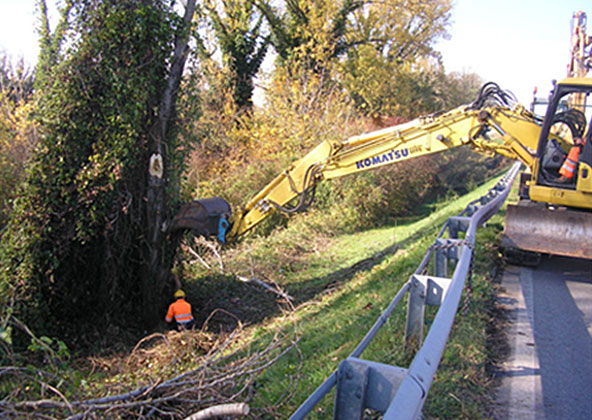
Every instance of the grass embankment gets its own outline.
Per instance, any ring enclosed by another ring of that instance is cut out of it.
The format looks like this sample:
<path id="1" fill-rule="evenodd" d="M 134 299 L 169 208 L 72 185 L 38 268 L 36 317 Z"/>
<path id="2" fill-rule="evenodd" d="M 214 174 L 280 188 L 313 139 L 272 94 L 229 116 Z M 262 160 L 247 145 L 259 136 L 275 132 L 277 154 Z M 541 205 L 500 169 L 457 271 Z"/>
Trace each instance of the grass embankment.
<path id="1" fill-rule="evenodd" d="M 273 417 L 288 417 L 337 367 L 340 361 L 348 356 L 419 264 L 429 246 L 448 217 L 458 214 L 471 201 L 486 193 L 495 183 L 496 178 L 453 202 L 436 205 L 428 217 L 404 225 L 384 227 L 363 232 L 332 237 L 321 234 L 317 237 L 310 237 L 310 226 L 299 226 L 279 233 L 274 237 L 251 242 L 243 249 L 234 251 L 237 260 L 241 260 L 241 252 L 249 254 L 260 275 L 281 285 L 294 299 L 295 310 L 278 313 L 282 305 L 272 294 L 258 290 L 260 297 L 254 301 L 249 298 L 256 286 L 232 283 L 229 277 L 212 276 L 193 288 L 203 298 L 200 303 L 206 314 L 212 309 L 212 303 L 234 302 L 225 308 L 243 315 L 251 313 L 259 324 L 251 329 L 251 348 L 262 347 L 274 331 L 282 328 L 286 336 L 298 336 L 298 351 L 294 350 L 258 377 L 253 407 L 274 405 Z M 497 245 L 503 228 L 503 210 L 488 223 L 488 227 L 479 229 L 476 246 L 472 290 L 467 316 L 458 315 L 424 411 L 429 418 L 451 419 L 455 418 L 488 418 L 493 383 L 487 367 L 495 357 L 488 349 L 488 330 L 496 321 L 492 319 L 494 298 L 493 271 L 499 259 Z M 362 357 L 369 360 L 406 367 L 414 355 L 404 349 L 403 340 L 406 305 L 402 302 Z M 331 416 L 334 394 L 330 394 L 310 418 L 324 419 Z M 257 304 L 263 295 L 275 304 Z M 427 312 L 428 323 L 435 313 L 434 309 Z M 292 396 L 280 405 L 288 390 Z"/>
<path id="2" fill-rule="evenodd" d="M 223 273 L 198 269 L 196 264 L 187 264 L 184 278 L 194 278 L 184 286 L 194 307 L 199 332 L 154 334 L 141 341 L 134 349 L 95 357 L 61 357 L 38 339 L 41 348 L 33 351 L 39 358 L 47 361 L 43 374 L 34 367 L 5 369 L 5 381 L 0 384 L 0 395 L 10 397 L 0 410 L 17 418 L 44 408 L 49 417 L 69 415 L 86 407 L 115 418 L 139 415 L 152 407 L 154 399 L 167 399 L 158 408 L 159 412 L 182 418 L 199 408 L 221 402 L 222 390 L 229 399 L 239 386 L 243 391 L 238 400 L 249 394 L 253 418 L 286 419 L 337 367 L 353 350 L 397 292 L 415 270 L 447 218 L 457 214 L 471 201 L 487 192 L 496 183 L 495 178 L 469 194 L 451 202 L 434 204 L 428 217 L 405 223 L 351 234 L 332 235 L 313 211 L 292 220 L 288 227 L 262 238 L 252 235 L 236 247 L 225 250 L 223 256 L 226 266 Z M 467 418 L 473 419 L 488 418 L 493 382 L 487 368 L 496 357 L 489 349 L 487 330 L 495 326 L 492 272 L 498 258 L 497 246 L 503 223 L 503 213 L 495 216 L 486 228 L 478 230 L 472 292 L 467 316 L 458 315 L 424 411 L 428 418 L 448 419 Z M 402 302 L 362 356 L 366 359 L 407 368 L 414 354 L 403 345 L 406 304 Z M 124 393 L 146 386 L 146 391 L 129 403 L 122 401 L 117 405 L 72 406 L 71 402 Z M 149 393 L 164 382 L 193 371 L 193 383 L 219 382 L 205 391 L 165 389 Z M 273 365 L 267 367 L 267 361 L 279 353 L 277 348 L 258 359 L 278 332 L 285 341 L 297 341 L 297 345 Z M 229 273 L 253 275 L 281 288 L 293 298 L 291 302 L 257 285 L 242 283 Z M 332 392 L 309 418 L 323 419 L 332 417 Z M 223 351 L 220 347 L 239 322 L 243 327 L 228 345 Z M 426 333 L 437 309 L 428 310 Z M 234 374 L 239 369 L 248 373 L 240 377 Z"/>

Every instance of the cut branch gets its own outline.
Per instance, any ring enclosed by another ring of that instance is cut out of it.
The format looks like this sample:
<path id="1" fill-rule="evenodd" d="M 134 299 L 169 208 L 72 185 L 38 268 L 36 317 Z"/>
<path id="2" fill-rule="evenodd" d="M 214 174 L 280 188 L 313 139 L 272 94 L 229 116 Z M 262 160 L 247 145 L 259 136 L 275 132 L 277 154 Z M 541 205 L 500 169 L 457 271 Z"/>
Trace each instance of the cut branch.
<path id="1" fill-rule="evenodd" d="M 9 397 L 0 401 L 0 418 L 16 412 L 25 412 L 24 417 L 33 413 L 39 417 L 55 417 L 77 419 L 95 416 L 100 412 L 111 417 L 121 417 L 148 418 L 156 413 L 165 412 L 174 404 L 176 408 L 191 414 L 188 418 L 193 420 L 209 418 L 222 415 L 246 415 L 249 410 L 246 400 L 243 404 L 237 404 L 236 399 L 250 399 L 255 377 L 297 346 L 297 340 L 285 340 L 278 332 L 264 349 L 237 359 L 235 354 L 229 353 L 228 349 L 238 344 L 242 327 L 238 328 L 217 346 L 213 347 L 207 354 L 198 356 L 197 368 L 180 374 L 168 380 L 151 380 L 151 384 L 142 386 L 126 393 L 87 400 L 69 401 L 64 392 L 58 389 L 60 382 L 56 385 L 42 384 L 56 395 L 57 399 L 46 398 L 30 401 L 12 401 Z M 20 375 L 23 369 L 7 367 L 0 370 L 0 375 L 7 374 Z M 130 355 L 134 354 L 142 344 L 160 335 L 154 334 L 139 341 Z M 193 334 L 204 334 L 200 332 L 185 331 L 177 337 L 188 339 Z"/>
<path id="2" fill-rule="evenodd" d="M 235 404 L 228 404 L 220 405 L 208 408 L 200 411 L 185 418 L 184 420 L 205 420 L 217 417 L 226 416 L 231 416 L 235 417 L 248 415 L 250 410 L 248 405 L 243 403 L 239 403 Z"/>

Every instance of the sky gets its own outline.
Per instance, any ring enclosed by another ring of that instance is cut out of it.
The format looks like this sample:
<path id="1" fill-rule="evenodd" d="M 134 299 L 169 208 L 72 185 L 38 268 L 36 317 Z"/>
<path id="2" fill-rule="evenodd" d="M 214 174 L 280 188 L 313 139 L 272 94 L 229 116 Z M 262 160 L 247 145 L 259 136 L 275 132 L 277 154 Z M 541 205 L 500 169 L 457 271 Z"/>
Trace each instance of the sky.
<path id="1" fill-rule="evenodd" d="M 525 106 L 532 100 L 533 89 L 537 86 L 540 96 L 546 96 L 551 87 L 551 80 L 565 78 L 569 56 L 571 16 L 580 9 L 587 13 L 589 19 L 588 34 L 592 35 L 592 0 L 453 0 L 452 23 L 449 29 L 450 38 L 437 43 L 436 48 L 442 54 L 446 72 L 471 72 L 479 74 L 485 81 L 494 81 L 504 88 L 512 91 Z M 35 63 L 38 51 L 38 38 L 35 29 L 38 22 L 35 0 L 0 0 L 0 50 L 14 58 L 22 57 L 31 65 Z M 50 10 L 55 17 L 55 0 L 49 0 Z"/>
<path id="2" fill-rule="evenodd" d="M 452 12 L 452 25 L 449 31 L 451 39 L 440 42 L 436 47 L 442 54 L 446 72 L 459 71 L 478 73 L 485 81 L 497 82 L 503 89 L 511 90 L 525 106 L 531 103 L 534 87 L 539 88 L 537 96 L 546 97 L 551 87 L 552 79 L 559 80 L 567 76 L 567 66 L 570 54 L 571 32 L 571 19 L 574 12 L 582 10 L 588 15 L 587 33 L 592 36 L 592 0 L 455 0 Z"/>

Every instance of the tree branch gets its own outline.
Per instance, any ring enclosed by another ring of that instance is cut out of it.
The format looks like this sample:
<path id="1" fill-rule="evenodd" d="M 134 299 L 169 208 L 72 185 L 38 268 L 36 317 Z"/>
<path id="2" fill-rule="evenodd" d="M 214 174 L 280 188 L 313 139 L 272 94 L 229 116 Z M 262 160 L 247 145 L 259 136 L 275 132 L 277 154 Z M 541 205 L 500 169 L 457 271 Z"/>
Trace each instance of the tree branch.
<path id="1" fill-rule="evenodd" d="M 206 409 L 200 411 L 185 418 L 184 420 L 205 420 L 210 419 L 216 417 L 227 416 L 231 416 L 235 417 L 240 416 L 244 416 L 249 414 L 250 409 L 248 405 L 243 403 L 237 403 L 235 404 L 226 404 L 210 407 Z"/>

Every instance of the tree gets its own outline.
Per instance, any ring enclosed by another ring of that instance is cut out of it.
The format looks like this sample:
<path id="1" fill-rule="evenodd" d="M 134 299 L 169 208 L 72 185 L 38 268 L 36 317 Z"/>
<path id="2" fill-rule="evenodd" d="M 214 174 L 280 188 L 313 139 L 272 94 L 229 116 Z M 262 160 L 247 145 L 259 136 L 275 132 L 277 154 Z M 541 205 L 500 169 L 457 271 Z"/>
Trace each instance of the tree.
<path id="1" fill-rule="evenodd" d="M 45 0 L 38 0 L 37 3 L 40 15 L 38 33 L 39 31 L 39 44 L 40 50 L 37 67 L 37 73 L 35 83 L 37 90 L 43 90 L 48 84 L 52 82 L 52 73 L 54 68 L 59 64 L 63 50 L 63 44 L 66 39 L 66 34 L 70 25 L 69 21 L 71 12 L 75 5 L 74 0 L 67 0 L 60 10 L 60 18 L 56 28 L 52 34 L 49 21 L 47 4 Z"/>
<path id="2" fill-rule="evenodd" d="M 361 45 L 372 45 L 386 59 L 400 63 L 414 61 L 418 58 L 427 56 L 433 53 L 432 45 L 440 38 L 446 36 L 446 28 L 449 23 L 451 4 L 450 0 L 437 0 L 433 1 L 421 0 L 386 0 L 382 2 L 367 2 L 364 7 L 357 10 L 352 14 L 350 26 L 348 33 L 347 52 Z"/>
<path id="3" fill-rule="evenodd" d="M 265 57 L 270 42 L 267 37 L 262 36 L 263 17 L 257 13 L 253 0 L 225 0 L 221 1 L 207 0 L 204 5 L 215 33 L 225 66 L 230 70 L 230 83 L 235 103 L 241 110 L 250 110 L 253 104 L 252 99 L 254 87 L 253 79 L 257 74 Z"/>
<path id="4" fill-rule="evenodd" d="M 57 32 L 51 34 L 47 25 L 42 33 L 41 71 L 38 119 L 41 137 L 38 149 L 2 240 L 0 283 L 0 297 L 4 303 L 14 302 L 13 312 L 39 331 L 62 336 L 71 330 L 100 329 L 115 323 L 151 327 L 161 318 L 164 293 L 176 243 L 166 235 L 165 222 L 176 199 L 182 162 L 176 142 L 175 103 L 186 57 L 190 25 L 195 9 L 195 0 L 188 1 L 182 18 L 173 11 L 174 2 L 166 3 L 154 0 L 80 0 L 67 3 L 62 10 L 62 19 Z M 44 0 L 40 0 L 40 11 L 46 10 Z"/>
<path id="5" fill-rule="evenodd" d="M 449 0 L 428 1 L 424 0 L 388 0 L 380 2 L 374 2 L 366 0 L 337 0 L 329 1 L 307 0 L 286 0 L 283 8 L 275 7 L 265 0 L 256 0 L 256 4 L 267 20 L 271 34 L 271 42 L 282 63 L 294 60 L 308 60 L 310 68 L 316 68 L 364 45 L 371 45 L 391 60 L 395 60 L 401 63 L 420 55 L 425 55 L 431 52 L 431 45 L 441 36 L 445 35 L 445 28 L 448 23 L 451 4 Z"/>
<path id="6" fill-rule="evenodd" d="M 163 304 L 162 294 L 169 272 L 176 247 L 167 247 L 167 239 L 164 228 L 168 211 L 166 181 L 174 181 L 177 176 L 173 191 L 175 199 L 179 191 L 178 178 L 181 168 L 174 165 L 175 147 L 174 137 L 176 130 L 174 119 L 176 101 L 188 52 L 189 30 L 195 12 L 196 0 L 187 0 L 182 22 L 176 34 L 172 60 L 166 81 L 166 86 L 160 100 L 158 111 L 158 119 L 147 148 L 152 152 L 150 157 L 147 190 L 147 213 L 148 247 L 145 251 L 148 256 L 148 264 L 142 265 L 142 302 L 144 309 L 144 324 L 152 327 L 160 317 L 158 311 Z M 166 168 L 169 175 L 168 179 L 163 177 L 165 173 Z"/>
<path id="7" fill-rule="evenodd" d="M 285 0 L 285 12 L 280 12 L 280 8 L 273 7 L 270 2 L 263 0 L 256 0 L 256 5 L 265 17 L 271 33 L 271 42 L 280 59 L 280 63 L 289 67 L 295 61 L 305 62 L 307 67 L 316 71 L 321 71 L 332 60 L 339 56 L 349 48 L 347 36 L 349 29 L 348 22 L 352 13 L 364 6 L 365 0 L 322 1 L 314 0 Z"/>
<path id="8" fill-rule="evenodd" d="M 356 53 L 356 57 L 343 63 L 341 72 L 344 85 L 354 101 L 358 110 L 368 116 L 375 118 L 383 116 L 400 117 L 407 119 L 413 118 L 421 114 L 433 112 L 446 108 L 441 88 L 443 84 L 440 79 L 445 78 L 443 68 L 437 59 L 429 58 L 406 63 L 398 63 L 387 59 L 370 46 L 366 46 L 359 49 Z"/>
<path id="9" fill-rule="evenodd" d="M 32 96 L 35 77 L 34 72 L 27 66 L 22 58 L 15 63 L 17 64 L 12 64 L 10 58 L 4 55 L 5 56 L 0 57 L 0 90 L 5 93 L 7 98 L 14 103 L 25 102 L 29 101 Z"/>
<path id="10" fill-rule="evenodd" d="M 342 64 L 342 77 L 347 90 L 356 102 L 358 109 L 368 115 L 375 116 L 383 114 L 411 118 L 423 113 L 441 109 L 443 103 L 438 87 L 438 79 L 444 75 L 439 56 L 432 47 L 436 40 L 445 36 L 451 5 L 449 0 L 430 1 L 416 0 L 389 0 L 378 4 L 371 3 L 354 13 L 352 20 L 352 34 L 346 56 Z"/>
<path id="11" fill-rule="evenodd" d="M 464 104 L 468 104 L 472 102 L 477 98 L 480 88 L 484 84 L 484 80 L 478 75 L 474 73 L 464 73 L 454 72 L 447 75 L 445 79 L 441 84 L 441 88 L 445 99 L 445 103 L 450 107 L 457 106 Z"/>

